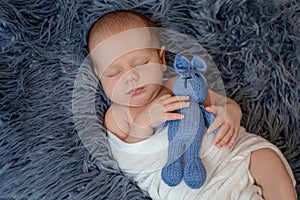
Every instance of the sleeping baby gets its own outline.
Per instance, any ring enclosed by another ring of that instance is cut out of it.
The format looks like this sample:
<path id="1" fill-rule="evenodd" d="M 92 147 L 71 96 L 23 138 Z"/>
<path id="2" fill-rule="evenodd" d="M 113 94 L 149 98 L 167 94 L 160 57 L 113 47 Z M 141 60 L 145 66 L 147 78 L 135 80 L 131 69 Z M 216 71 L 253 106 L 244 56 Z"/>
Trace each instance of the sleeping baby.
<path id="1" fill-rule="evenodd" d="M 129 11 L 115 11 L 102 16 L 91 28 L 88 39 L 88 49 L 94 65 L 94 72 L 99 79 L 106 96 L 113 102 L 105 114 L 104 124 L 108 132 L 108 137 L 113 156 L 121 169 L 126 175 L 133 178 L 141 189 L 149 194 L 154 199 L 223 199 L 287 199 L 291 200 L 296 199 L 295 182 L 292 172 L 287 162 L 277 147 L 260 137 L 246 132 L 244 128 L 240 127 L 241 109 L 234 101 L 209 90 L 207 97 L 203 104 L 208 112 L 212 112 L 216 115 L 215 119 L 208 129 L 202 140 L 200 156 L 207 173 L 206 180 L 203 186 L 198 189 L 191 189 L 182 182 L 176 186 L 172 187 L 163 182 L 161 175 L 161 171 L 167 161 L 168 151 L 168 126 L 160 126 L 167 121 L 181 120 L 186 116 L 174 111 L 190 106 L 190 96 L 175 96 L 172 91 L 173 86 L 176 76 L 165 80 L 163 75 L 167 68 L 165 58 L 165 49 L 161 46 L 157 35 L 153 29 L 155 25 L 150 19 L 138 13 Z M 216 135 L 209 134 L 218 127 L 220 128 Z"/>

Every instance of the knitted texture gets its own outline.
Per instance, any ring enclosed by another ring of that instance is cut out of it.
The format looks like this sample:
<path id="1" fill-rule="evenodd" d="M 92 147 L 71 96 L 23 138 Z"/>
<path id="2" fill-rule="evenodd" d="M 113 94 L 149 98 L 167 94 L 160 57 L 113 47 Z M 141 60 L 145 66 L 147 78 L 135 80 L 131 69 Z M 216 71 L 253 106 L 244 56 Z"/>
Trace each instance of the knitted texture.
<path id="1" fill-rule="evenodd" d="M 198 57 L 193 57 L 192 61 L 190 62 L 182 56 L 176 55 L 174 63 L 174 69 L 179 74 L 174 84 L 173 91 L 175 95 L 186 95 L 190 96 L 190 107 L 181 109 L 177 111 L 185 115 L 184 119 L 169 122 L 168 137 L 169 142 L 168 159 L 166 166 L 162 170 L 162 180 L 170 186 L 175 186 L 179 184 L 183 178 L 185 182 L 189 187 L 194 189 L 199 188 L 205 183 L 206 177 L 206 170 L 199 156 L 201 140 L 205 131 L 205 121 L 204 116 L 208 116 L 208 121 L 212 122 L 212 116 L 211 118 L 207 112 L 205 115 L 202 113 L 203 109 L 199 105 L 204 102 L 207 96 L 208 90 L 205 79 L 202 73 L 204 73 L 206 69 L 206 65 L 204 61 Z"/>

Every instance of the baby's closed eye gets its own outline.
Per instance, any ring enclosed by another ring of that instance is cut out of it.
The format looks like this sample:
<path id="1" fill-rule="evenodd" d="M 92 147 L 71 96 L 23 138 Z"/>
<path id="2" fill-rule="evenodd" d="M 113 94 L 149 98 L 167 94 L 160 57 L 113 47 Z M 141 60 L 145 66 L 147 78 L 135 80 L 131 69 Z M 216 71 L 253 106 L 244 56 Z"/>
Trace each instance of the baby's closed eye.
<path id="1" fill-rule="evenodd" d="M 134 63 L 134 66 L 141 66 L 149 63 L 150 62 L 150 58 L 146 57 L 142 58 L 137 59 Z"/>
<path id="2" fill-rule="evenodd" d="M 114 68 L 111 68 L 107 70 L 104 72 L 104 76 L 109 77 L 114 77 L 120 74 L 122 71 L 121 69 L 117 67 L 112 67 Z"/>

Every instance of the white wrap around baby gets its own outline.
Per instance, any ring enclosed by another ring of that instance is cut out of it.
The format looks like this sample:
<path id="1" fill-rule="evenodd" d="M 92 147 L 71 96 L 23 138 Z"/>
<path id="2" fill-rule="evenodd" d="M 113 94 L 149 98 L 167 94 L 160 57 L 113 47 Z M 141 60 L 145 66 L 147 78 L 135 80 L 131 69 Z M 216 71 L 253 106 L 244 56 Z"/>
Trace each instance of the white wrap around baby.
<path id="1" fill-rule="evenodd" d="M 218 148 L 212 144 L 213 135 L 209 134 L 205 134 L 202 143 L 200 156 L 207 170 L 207 178 L 205 184 L 199 189 L 191 189 L 185 185 L 184 180 L 177 187 L 170 187 L 163 182 L 161 178 L 161 170 L 167 161 L 168 145 L 167 133 L 168 127 L 157 130 L 153 136 L 146 140 L 136 143 L 129 144 L 122 141 L 112 134 L 108 133 L 109 141 L 114 159 L 118 162 L 120 168 L 126 175 L 133 178 L 141 189 L 148 192 L 152 199 L 157 200 L 184 200 L 188 199 L 211 200 L 250 200 L 262 199 L 261 194 L 261 189 L 255 185 L 249 170 L 250 153 L 254 150 L 262 148 L 270 148 L 275 150 L 284 162 L 295 184 L 295 181 L 291 170 L 286 160 L 278 149 L 273 145 L 264 139 L 256 135 L 247 133 L 243 127 L 241 128 L 237 142 L 234 148 L 228 150 L 225 148 Z"/>

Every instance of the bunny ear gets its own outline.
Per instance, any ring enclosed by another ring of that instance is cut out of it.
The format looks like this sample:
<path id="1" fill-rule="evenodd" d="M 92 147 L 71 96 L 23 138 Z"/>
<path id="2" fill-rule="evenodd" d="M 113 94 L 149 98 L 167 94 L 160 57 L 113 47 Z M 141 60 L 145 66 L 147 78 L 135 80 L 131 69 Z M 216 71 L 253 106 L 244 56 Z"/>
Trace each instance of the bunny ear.
<path id="1" fill-rule="evenodd" d="M 191 62 L 191 66 L 193 70 L 194 69 L 202 72 L 202 73 L 206 71 L 207 67 L 205 62 L 200 57 L 196 56 L 194 56 Z"/>
<path id="2" fill-rule="evenodd" d="M 190 64 L 189 60 L 182 56 L 178 55 L 176 55 L 174 62 L 174 67 L 175 71 L 179 73 L 179 72 L 186 71 L 186 70 L 191 68 L 191 62 Z"/>

